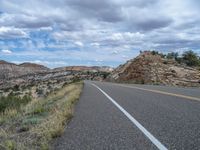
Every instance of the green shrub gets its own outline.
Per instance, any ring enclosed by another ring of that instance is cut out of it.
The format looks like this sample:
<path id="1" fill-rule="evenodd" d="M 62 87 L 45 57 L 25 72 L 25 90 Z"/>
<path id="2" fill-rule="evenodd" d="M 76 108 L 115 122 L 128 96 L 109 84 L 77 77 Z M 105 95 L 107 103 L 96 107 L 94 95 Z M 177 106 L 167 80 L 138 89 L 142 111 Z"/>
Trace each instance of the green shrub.
<path id="1" fill-rule="evenodd" d="M 4 96 L 0 97 L 0 112 L 3 112 L 7 109 L 13 109 L 11 108 L 19 109 L 21 105 L 24 105 L 31 101 L 31 97 L 26 95 L 23 97 L 22 98 L 18 96 L 16 96 L 12 93 L 11 93 L 6 97 Z"/>
<path id="2" fill-rule="evenodd" d="M 45 106 L 39 105 L 34 109 L 33 114 L 40 114 L 46 111 L 44 107 Z"/>
<path id="3" fill-rule="evenodd" d="M 16 143 L 14 141 L 8 140 L 7 141 L 6 140 L 4 144 L 7 150 L 15 150 L 16 148 Z"/>
<path id="4" fill-rule="evenodd" d="M 197 54 L 190 50 L 191 51 L 188 51 L 184 52 L 182 56 L 183 62 L 189 66 L 199 66 L 200 64 L 200 60 Z"/>
<path id="5" fill-rule="evenodd" d="M 154 55 L 158 55 L 159 53 L 159 52 L 154 50 L 150 52 L 152 53 L 150 54 Z"/>
<path id="6" fill-rule="evenodd" d="M 36 91 L 37 94 L 41 96 L 43 96 L 44 92 L 44 90 L 40 88 L 37 88 Z"/>
<path id="7" fill-rule="evenodd" d="M 37 116 L 32 116 L 34 117 L 29 116 L 29 117 L 23 120 L 23 125 L 34 125 L 40 123 L 42 119 L 41 118 Z"/>
<path id="8" fill-rule="evenodd" d="M 13 88 L 14 91 L 19 91 L 20 90 L 19 85 L 15 85 Z"/>
<path id="9" fill-rule="evenodd" d="M 172 59 L 177 60 L 178 59 L 178 55 L 180 55 L 176 52 L 170 52 L 172 53 L 168 53 L 166 57 L 168 58 L 166 59 Z"/>
<path id="10" fill-rule="evenodd" d="M 198 67 L 199 66 L 200 68 L 200 56 L 191 50 L 187 51 L 185 51 L 182 55 L 178 55 L 180 54 L 176 52 L 171 52 L 166 55 L 166 58 L 169 59 L 173 59 L 180 64 L 186 64 L 188 66 L 194 66 Z M 155 55 L 156 53 L 157 52 L 153 52 L 152 50 L 152 54 Z"/>

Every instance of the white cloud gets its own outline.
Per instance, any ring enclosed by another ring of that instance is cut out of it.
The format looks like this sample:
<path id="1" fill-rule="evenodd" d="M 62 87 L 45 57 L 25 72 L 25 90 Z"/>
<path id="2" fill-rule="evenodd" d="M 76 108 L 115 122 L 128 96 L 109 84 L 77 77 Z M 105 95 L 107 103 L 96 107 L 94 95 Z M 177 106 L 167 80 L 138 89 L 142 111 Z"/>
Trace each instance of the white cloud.
<path id="1" fill-rule="evenodd" d="M 12 51 L 7 49 L 3 50 L 1 50 L 2 53 L 7 54 L 12 54 Z"/>
<path id="2" fill-rule="evenodd" d="M 115 55 L 119 53 L 116 49 L 115 51 L 112 52 L 113 55 Z"/>
<path id="3" fill-rule="evenodd" d="M 109 39 L 117 41 L 126 40 L 139 40 L 143 38 L 144 36 L 145 35 L 139 32 L 134 33 L 132 32 L 122 32 L 124 33 L 117 32 L 119 33 L 114 33 L 109 37 L 107 38 Z"/>
<path id="4" fill-rule="evenodd" d="M 90 45 L 95 47 L 99 47 L 100 45 L 100 43 L 94 42 L 95 43 L 91 43 Z"/>
<path id="5" fill-rule="evenodd" d="M 84 45 L 81 41 L 77 41 L 75 42 L 74 43 L 74 44 L 80 47 L 83 47 Z"/>
<path id="6" fill-rule="evenodd" d="M 28 34 L 24 31 L 21 29 L 16 28 L 12 27 L 6 27 L 2 26 L 1 28 L 0 26 L 0 39 L 6 39 L 21 38 L 27 38 L 28 36 Z"/>

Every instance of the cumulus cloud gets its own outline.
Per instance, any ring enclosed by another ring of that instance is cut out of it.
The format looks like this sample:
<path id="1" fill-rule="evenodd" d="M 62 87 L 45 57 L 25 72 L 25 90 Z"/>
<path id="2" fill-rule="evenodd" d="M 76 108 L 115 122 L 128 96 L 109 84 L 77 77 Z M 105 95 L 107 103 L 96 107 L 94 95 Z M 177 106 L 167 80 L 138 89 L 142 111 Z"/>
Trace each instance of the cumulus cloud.
<path id="1" fill-rule="evenodd" d="M 113 55 L 115 55 L 119 53 L 116 49 L 115 51 L 112 52 Z"/>
<path id="2" fill-rule="evenodd" d="M 28 37 L 28 34 L 21 29 L 16 28 L 12 27 L 0 27 L 0 39 L 7 39 L 20 38 L 24 38 Z"/>
<path id="3" fill-rule="evenodd" d="M 139 32 L 134 33 L 132 32 L 126 32 L 122 33 L 116 32 L 118 33 L 114 33 L 109 37 L 107 38 L 115 41 L 119 41 L 126 40 L 124 41 L 133 40 L 139 40 L 143 38 L 144 36 L 144 34 L 142 34 Z"/>
<path id="4" fill-rule="evenodd" d="M 91 46 L 95 47 L 99 47 L 100 45 L 100 43 L 96 42 L 94 42 L 90 44 Z"/>
<path id="5" fill-rule="evenodd" d="M 12 54 L 12 51 L 7 49 L 4 49 L 0 51 L 3 53 L 6 54 Z"/>
<path id="6" fill-rule="evenodd" d="M 140 20 L 135 24 L 136 28 L 137 29 L 145 31 L 147 31 L 151 30 L 165 27 L 169 26 L 172 22 L 172 19 L 168 18 L 146 18 L 148 19 Z"/>
<path id="7" fill-rule="evenodd" d="M 79 41 L 75 41 L 77 42 L 74 42 L 74 44 L 80 47 L 83 47 L 85 45 L 81 42 Z"/>
<path id="8" fill-rule="evenodd" d="M 83 0 L 85 1 L 79 0 L 71 0 L 67 1 L 67 4 L 71 5 L 74 9 L 85 13 L 81 13 L 83 17 L 90 18 L 92 18 L 91 17 L 101 21 L 110 22 L 117 22 L 122 20 L 123 19 L 123 15 L 120 10 L 118 6 L 112 1 L 106 0 L 96 1 L 98 0 Z"/>

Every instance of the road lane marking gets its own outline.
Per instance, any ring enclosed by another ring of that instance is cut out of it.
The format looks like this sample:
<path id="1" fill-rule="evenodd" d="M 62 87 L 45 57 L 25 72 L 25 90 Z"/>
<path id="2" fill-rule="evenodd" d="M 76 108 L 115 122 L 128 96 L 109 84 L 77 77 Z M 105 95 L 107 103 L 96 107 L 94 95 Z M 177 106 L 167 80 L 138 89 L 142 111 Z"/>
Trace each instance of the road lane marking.
<path id="1" fill-rule="evenodd" d="M 156 93 L 167 95 L 171 96 L 180 97 L 186 99 L 194 100 L 199 101 L 200 101 L 200 98 L 196 97 L 188 96 L 180 94 L 171 93 L 157 90 L 142 88 L 133 86 L 129 86 L 117 84 L 116 85 L 123 87 L 131 88 L 145 91 Z"/>
<path id="2" fill-rule="evenodd" d="M 132 116 L 121 106 L 112 98 L 105 92 L 99 87 L 96 85 L 92 83 L 92 85 L 102 92 L 119 110 L 123 113 L 124 113 L 124 114 L 134 125 L 138 127 L 149 140 L 160 150 L 167 150 L 167 148 L 158 140 L 146 129 Z"/>

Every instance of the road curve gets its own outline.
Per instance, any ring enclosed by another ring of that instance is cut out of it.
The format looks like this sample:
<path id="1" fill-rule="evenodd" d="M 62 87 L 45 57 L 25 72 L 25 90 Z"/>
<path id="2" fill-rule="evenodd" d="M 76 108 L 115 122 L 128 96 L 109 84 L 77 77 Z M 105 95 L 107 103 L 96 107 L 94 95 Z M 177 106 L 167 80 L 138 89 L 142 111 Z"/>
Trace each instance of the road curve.
<path id="1" fill-rule="evenodd" d="M 93 149 L 97 150 L 108 149 L 123 149 L 127 150 L 140 149 L 142 150 L 147 149 L 181 149 L 186 150 L 191 149 L 196 150 L 200 149 L 200 89 L 190 88 L 180 88 L 159 86 L 141 85 L 128 85 L 98 82 L 85 81 L 85 85 L 78 104 L 75 109 L 75 116 L 66 127 L 64 135 L 57 139 L 54 144 L 54 149 L 62 150 L 84 150 Z"/>

